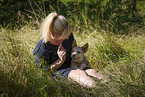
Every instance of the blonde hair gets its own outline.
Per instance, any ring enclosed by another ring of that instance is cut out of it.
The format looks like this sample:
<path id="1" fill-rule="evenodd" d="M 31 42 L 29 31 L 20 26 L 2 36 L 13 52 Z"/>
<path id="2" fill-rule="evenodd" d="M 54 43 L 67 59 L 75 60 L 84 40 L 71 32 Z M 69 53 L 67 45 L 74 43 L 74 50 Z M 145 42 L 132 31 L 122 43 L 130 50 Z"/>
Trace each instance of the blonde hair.
<path id="1" fill-rule="evenodd" d="M 40 29 L 40 30 L 42 34 L 43 42 L 45 42 L 45 43 L 51 39 L 49 38 L 54 38 L 51 34 L 53 33 L 59 37 L 59 39 L 63 39 L 70 35 L 71 31 L 71 29 L 70 25 L 65 17 L 61 15 L 59 15 L 56 13 L 50 13 L 42 23 Z"/>

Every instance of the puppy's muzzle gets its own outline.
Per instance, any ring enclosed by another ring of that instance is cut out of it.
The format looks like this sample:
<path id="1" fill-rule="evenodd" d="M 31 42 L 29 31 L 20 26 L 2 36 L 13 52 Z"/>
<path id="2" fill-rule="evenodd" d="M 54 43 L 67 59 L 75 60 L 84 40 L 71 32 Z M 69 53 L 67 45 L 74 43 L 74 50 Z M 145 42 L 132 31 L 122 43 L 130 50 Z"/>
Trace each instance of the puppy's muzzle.
<path id="1" fill-rule="evenodd" d="M 71 57 L 75 57 L 77 54 L 77 52 L 73 52 L 71 56 Z"/>

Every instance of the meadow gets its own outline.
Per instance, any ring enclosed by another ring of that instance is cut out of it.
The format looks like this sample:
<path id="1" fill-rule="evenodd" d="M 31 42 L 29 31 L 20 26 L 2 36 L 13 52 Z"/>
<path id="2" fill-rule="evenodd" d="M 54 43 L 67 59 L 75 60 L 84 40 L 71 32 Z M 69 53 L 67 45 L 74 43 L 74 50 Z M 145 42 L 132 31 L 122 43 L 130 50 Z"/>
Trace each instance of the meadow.
<path id="1" fill-rule="evenodd" d="M 98 87 L 94 88 L 90 88 L 84 87 L 74 82 L 67 80 L 62 79 L 56 80 L 51 77 L 49 73 L 39 69 L 34 66 L 33 50 L 37 42 L 41 38 L 41 34 L 39 31 L 39 26 L 45 15 L 44 13 L 42 14 L 44 7 L 37 8 L 39 11 L 34 14 L 34 10 L 27 12 L 27 15 L 21 11 L 17 14 L 18 19 L 13 28 L 10 23 L 6 25 L 0 25 L 0 46 L 1 44 L 0 51 L 1 55 L 0 56 L 0 97 L 22 97 L 26 96 L 31 97 L 61 97 L 59 96 L 68 97 L 119 97 L 141 97 L 145 96 L 145 30 L 144 32 L 145 27 L 142 22 L 140 24 L 136 23 L 131 26 L 129 22 L 125 22 L 124 25 L 120 24 L 123 30 L 115 23 L 121 23 L 122 19 L 118 17 L 114 22 L 114 16 L 110 16 L 110 19 L 103 24 L 99 23 L 103 19 L 99 19 L 99 16 L 95 16 L 94 14 L 89 14 L 88 9 L 87 2 L 86 5 L 84 9 L 78 6 L 78 9 L 75 7 L 78 5 L 72 7 L 75 9 L 72 12 L 69 8 L 67 9 L 71 11 L 60 12 L 61 7 L 58 7 L 57 12 L 65 15 L 72 25 L 72 33 L 73 33 L 78 45 L 81 46 L 88 42 L 89 44 L 89 49 L 85 55 L 91 64 L 92 68 L 108 77 L 109 82 L 105 83 L 100 83 L 99 79 L 97 82 Z M 82 13 L 80 14 L 76 14 L 75 8 Z M 144 14 L 144 10 L 139 11 L 142 17 Z M 61 4 L 66 4 L 65 8 L 68 7 L 69 3 L 65 2 Z M 91 19 L 93 15 L 95 19 L 98 18 L 96 21 Z M 29 17 L 29 21 L 24 18 Z M 137 5 L 139 9 L 142 6 Z M 67 12 L 66 16 L 64 13 Z M 143 16 L 143 21 L 145 20 Z"/>

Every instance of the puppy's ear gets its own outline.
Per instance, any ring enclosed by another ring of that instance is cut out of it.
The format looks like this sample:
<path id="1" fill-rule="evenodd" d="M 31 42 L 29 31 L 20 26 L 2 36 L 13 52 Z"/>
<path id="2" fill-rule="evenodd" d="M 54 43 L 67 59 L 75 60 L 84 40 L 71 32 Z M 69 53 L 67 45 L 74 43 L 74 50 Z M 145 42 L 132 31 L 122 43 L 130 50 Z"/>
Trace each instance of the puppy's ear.
<path id="1" fill-rule="evenodd" d="M 77 46 L 76 40 L 74 39 L 72 43 L 72 47 L 73 49 L 76 45 Z"/>
<path id="2" fill-rule="evenodd" d="M 82 47 L 81 47 L 85 54 L 87 52 L 88 48 L 88 43 L 87 43 Z"/>

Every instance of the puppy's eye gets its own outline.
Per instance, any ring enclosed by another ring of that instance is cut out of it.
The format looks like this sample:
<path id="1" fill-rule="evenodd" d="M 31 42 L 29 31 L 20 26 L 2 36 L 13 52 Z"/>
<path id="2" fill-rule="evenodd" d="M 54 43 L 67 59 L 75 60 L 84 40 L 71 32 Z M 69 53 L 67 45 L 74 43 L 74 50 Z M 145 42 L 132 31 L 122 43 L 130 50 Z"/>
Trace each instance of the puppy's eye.
<path id="1" fill-rule="evenodd" d="M 77 51 L 77 53 L 80 53 L 80 51 Z"/>

